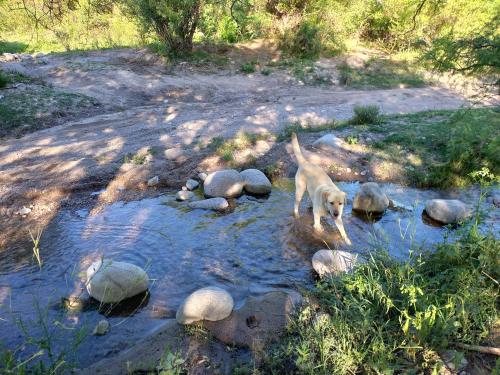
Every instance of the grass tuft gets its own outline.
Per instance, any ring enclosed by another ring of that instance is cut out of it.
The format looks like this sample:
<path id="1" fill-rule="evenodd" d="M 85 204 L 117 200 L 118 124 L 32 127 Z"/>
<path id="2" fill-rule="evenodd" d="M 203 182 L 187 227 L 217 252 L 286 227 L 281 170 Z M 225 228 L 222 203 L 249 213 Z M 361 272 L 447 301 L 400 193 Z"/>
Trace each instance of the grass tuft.
<path id="1" fill-rule="evenodd" d="M 376 124 L 380 122 L 380 108 L 375 105 L 368 105 L 364 106 L 355 106 L 353 109 L 354 115 L 349 121 L 349 123 L 355 125 L 372 124 Z"/>

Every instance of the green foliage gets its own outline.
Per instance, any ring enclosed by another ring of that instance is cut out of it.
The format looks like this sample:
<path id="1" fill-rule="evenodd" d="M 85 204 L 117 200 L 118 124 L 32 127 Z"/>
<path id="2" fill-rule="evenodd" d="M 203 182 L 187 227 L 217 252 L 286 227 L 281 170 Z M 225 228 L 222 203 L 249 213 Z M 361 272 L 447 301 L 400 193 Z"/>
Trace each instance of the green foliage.
<path id="1" fill-rule="evenodd" d="M 155 374 L 160 375 L 178 375 L 187 374 L 187 370 L 185 364 L 185 359 L 181 355 L 181 353 L 177 352 L 173 352 L 167 348 L 160 361 Z"/>
<path id="2" fill-rule="evenodd" d="M 489 29 L 493 26 L 490 24 L 483 34 L 454 39 L 452 34 L 434 40 L 431 46 L 426 52 L 424 57 L 434 69 L 443 72 L 449 71 L 454 72 L 458 72 L 470 75 L 495 75 L 497 80 L 496 84 L 499 85 L 500 65 L 500 35 L 496 34 L 494 29 Z"/>
<path id="3" fill-rule="evenodd" d="M 475 225 L 471 225 L 457 242 L 440 244 L 432 251 L 412 253 L 408 261 L 400 262 L 381 252 L 374 253 L 351 273 L 319 282 L 315 294 L 319 301 L 319 309 L 329 314 L 318 319 L 312 306 L 306 306 L 293 323 L 288 336 L 269 356 L 266 370 L 270 373 L 281 374 L 280 369 L 289 368 L 288 374 L 316 374 L 385 373 L 432 373 L 434 369 L 438 369 L 437 352 L 447 348 L 455 342 L 477 344 L 487 338 L 499 316 L 498 312 L 499 292 L 496 281 L 500 276 L 500 241 L 492 234 L 486 235 L 480 234 Z"/>
<path id="4" fill-rule="evenodd" d="M 246 74 L 253 73 L 256 71 L 256 62 L 254 62 L 253 61 L 241 65 L 240 70 L 243 73 L 248 73 Z"/>
<path id="5" fill-rule="evenodd" d="M 380 122 L 380 108 L 375 105 L 368 105 L 364 106 L 355 106 L 353 109 L 354 115 L 349 121 L 350 123 L 355 125 L 368 124 L 376 124 Z"/>
<path id="6" fill-rule="evenodd" d="M 128 11 L 139 20 L 145 32 L 154 31 L 160 40 L 167 48 L 172 55 L 181 55 L 191 51 L 193 44 L 193 38 L 199 19 L 202 5 L 201 0 L 122 0 Z"/>
<path id="7" fill-rule="evenodd" d="M 319 27 L 311 20 L 304 20 L 296 26 L 284 32 L 279 41 L 280 47 L 285 51 L 292 56 L 295 56 L 301 58 L 313 59 L 318 57 L 321 50 L 321 42 L 319 36 Z"/>
<path id="8" fill-rule="evenodd" d="M 0 88 L 4 88 L 9 83 L 9 79 L 7 77 L 3 72 L 4 71 L 0 70 Z"/>
<path id="9" fill-rule="evenodd" d="M 410 87 L 421 87 L 425 85 L 425 81 L 419 73 L 417 68 L 413 64 L 406 60 L 400 61 L 389 59 L 378 59 L 372 58 L 365 62 L 363 67 L 358 68 L 352 67 L 345 62 L 339 65 L 340 83 L 346 86 L 360 88 L 381 88 Z"/>

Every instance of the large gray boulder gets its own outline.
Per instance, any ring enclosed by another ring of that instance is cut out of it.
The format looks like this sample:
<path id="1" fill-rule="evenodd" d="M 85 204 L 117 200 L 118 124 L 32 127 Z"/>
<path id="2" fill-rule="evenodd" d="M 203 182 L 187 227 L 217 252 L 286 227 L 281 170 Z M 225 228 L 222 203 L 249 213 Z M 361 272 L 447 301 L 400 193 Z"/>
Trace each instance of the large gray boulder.
<path id="1" fill-rule="evenodd" d="M 176 319 L 179 324 L 190 324 L 195 322 L 204 320 L 209 321 L 218 321 L 226 318 L 231 314 L 234 304 L 233 299 L 229 293 L 223 289 L 212 286 L 197 290 L 187 297 L 186 299 L 179 308 L 176 314 Z"/>
<path id="2" fill-rule="evenodd" d="M 229 345 L 233 345 L 255 349 L 263 346 L 269 342 L 278 338 L 285 330 L 293 314 L 302 302 L 302 298 L 300 294 L 293 292 L 274 291 L 268 293 L 261 297 L 249 297 L 241 308 L 232 312 L 230 316 L 223 320 L 215 322 L 206 322 L 204 325 L 211 333 L 217 339 Z"/>
<path id="3" fill-rule="evenodd" d="M 218 211 L 222 211 L 226 210 L 229 206 L 229 204 L 226 199 L 222 198 L 208 198 L 210 199 L 206 199 L 198 201 L 191 202 L 189 203 L 189 207 L 193 209 L 204 209 Z"/>
<path id="4" fill-rule="evenodd" d="M 208 197 L 218 197 L 229 198 L 236 197 L 242 194 L 243 186 L 243 180 L 239 173 L 235 170 L 220 170 L 222 171 L 211 172 L 206 178 L 204 182 L 204 194 Z"/>
<path id="5" fill-rule="evenodd" d="M 352 253 L 338 250 L 319 250 L 312 256 L 312 264 L 313 268 L 320 277 L 339 274 L 350 271 L 353 268 L 357 261 L 357 255 Z"/>
<path id="6" fill-rule="evenodd" d="M 240 175 L 243 180 L 244 190 L 251 194 L 270 194 L 272 187 L 271 183 L 264 173 L 259 170 L 255 169 L 248 169 L 241 172 L 240 171 Z"/>
<path id="7" fill-rule="evenodd" d="M 362 184 L 359 190 L 356 194 L 354 198 L 353 205 L 354 210 L 366 213 L 382 213 L 388 208 L 389 204 L 389 200 L 385 193 L 381 189 L 377 183 L 373 182 L 369 182 Z"/>
<path id="8" fill-rule="evenodd" d="M 436 199 L 432 199 L 427 201 L 425 205 L 425 211 L 429 217 L 430 217 L 434 220 L 444 224 L 453 224 L 461 222 L 471 216 L 472 210 L 470 206 L 459 200 Z"/>
<path id="9" fill-rule="evenodd" d="M 321 149 L 325 151 L 336 151 L 343 148 L 345 145 L 344 141 L 341 139 L 332 134 L 327 134 L 316 140 L 313 144 L 313 148 Z"/>
<path id="10" fill-rule="evenodd" d="M 103 303 L 116 303 L 133 296 L 146 291 L 148 289 L 149 281 L 148 276 L 143 269 L 135 265 L 128 263 L 109 260 L 99 260 L 91 264 L 87 271 L 87 289 L 90 296 Z"/>

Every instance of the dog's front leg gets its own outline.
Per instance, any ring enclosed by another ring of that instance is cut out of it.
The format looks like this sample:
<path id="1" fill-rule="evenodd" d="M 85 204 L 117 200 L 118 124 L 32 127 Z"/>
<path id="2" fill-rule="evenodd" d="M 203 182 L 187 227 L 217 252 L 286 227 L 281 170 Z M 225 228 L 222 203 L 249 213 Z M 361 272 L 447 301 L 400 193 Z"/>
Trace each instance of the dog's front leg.
<path id="1" fill-rule="evenodd" d="M 313 226 L 314 230 L 318 233 L 322 233 L 323 231 L 323 229 L 321 223 L 321 213 L 317 210 L 313 210 L 314 223 Z"/>
<path id="2" fill-rule="evenodd" d="M 348 246 L 352 244 L 345 231 L 343 223 L 341 218 L 337 218 L 339 219 L 334 220 L 335 223 L 340 232 L 342 237 Z"/>

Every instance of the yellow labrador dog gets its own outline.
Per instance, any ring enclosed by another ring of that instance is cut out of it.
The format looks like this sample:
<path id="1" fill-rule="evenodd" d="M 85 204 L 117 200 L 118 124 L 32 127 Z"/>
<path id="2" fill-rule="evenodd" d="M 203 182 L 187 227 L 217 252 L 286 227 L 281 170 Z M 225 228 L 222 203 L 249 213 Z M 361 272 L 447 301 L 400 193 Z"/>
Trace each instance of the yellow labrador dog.
<path id="1" fill-rule="evenodd" d="M 335 185 L 327 174 L 323 171 L 321 167 L 309 163 L 304 157 L 302 153 L 295 133 L 292 133 L 292 141 L 293 151 L 298 162 L 299 167 L 295 177 L 296 189 L 295 198 L 294 213 L 295 217 L 299 217 L 299 206 L 306 189 L 311 199 L 313 208 L 314 224 L 314 230 L 320 234 L 323 230 L 320 221 L 321 217 L 331 215 L 345 242 L 349 245 L 352 245 L 344 229 L 342 218 L 343 207 L 346 201 L 346 193 L 342 191 Z"/>

